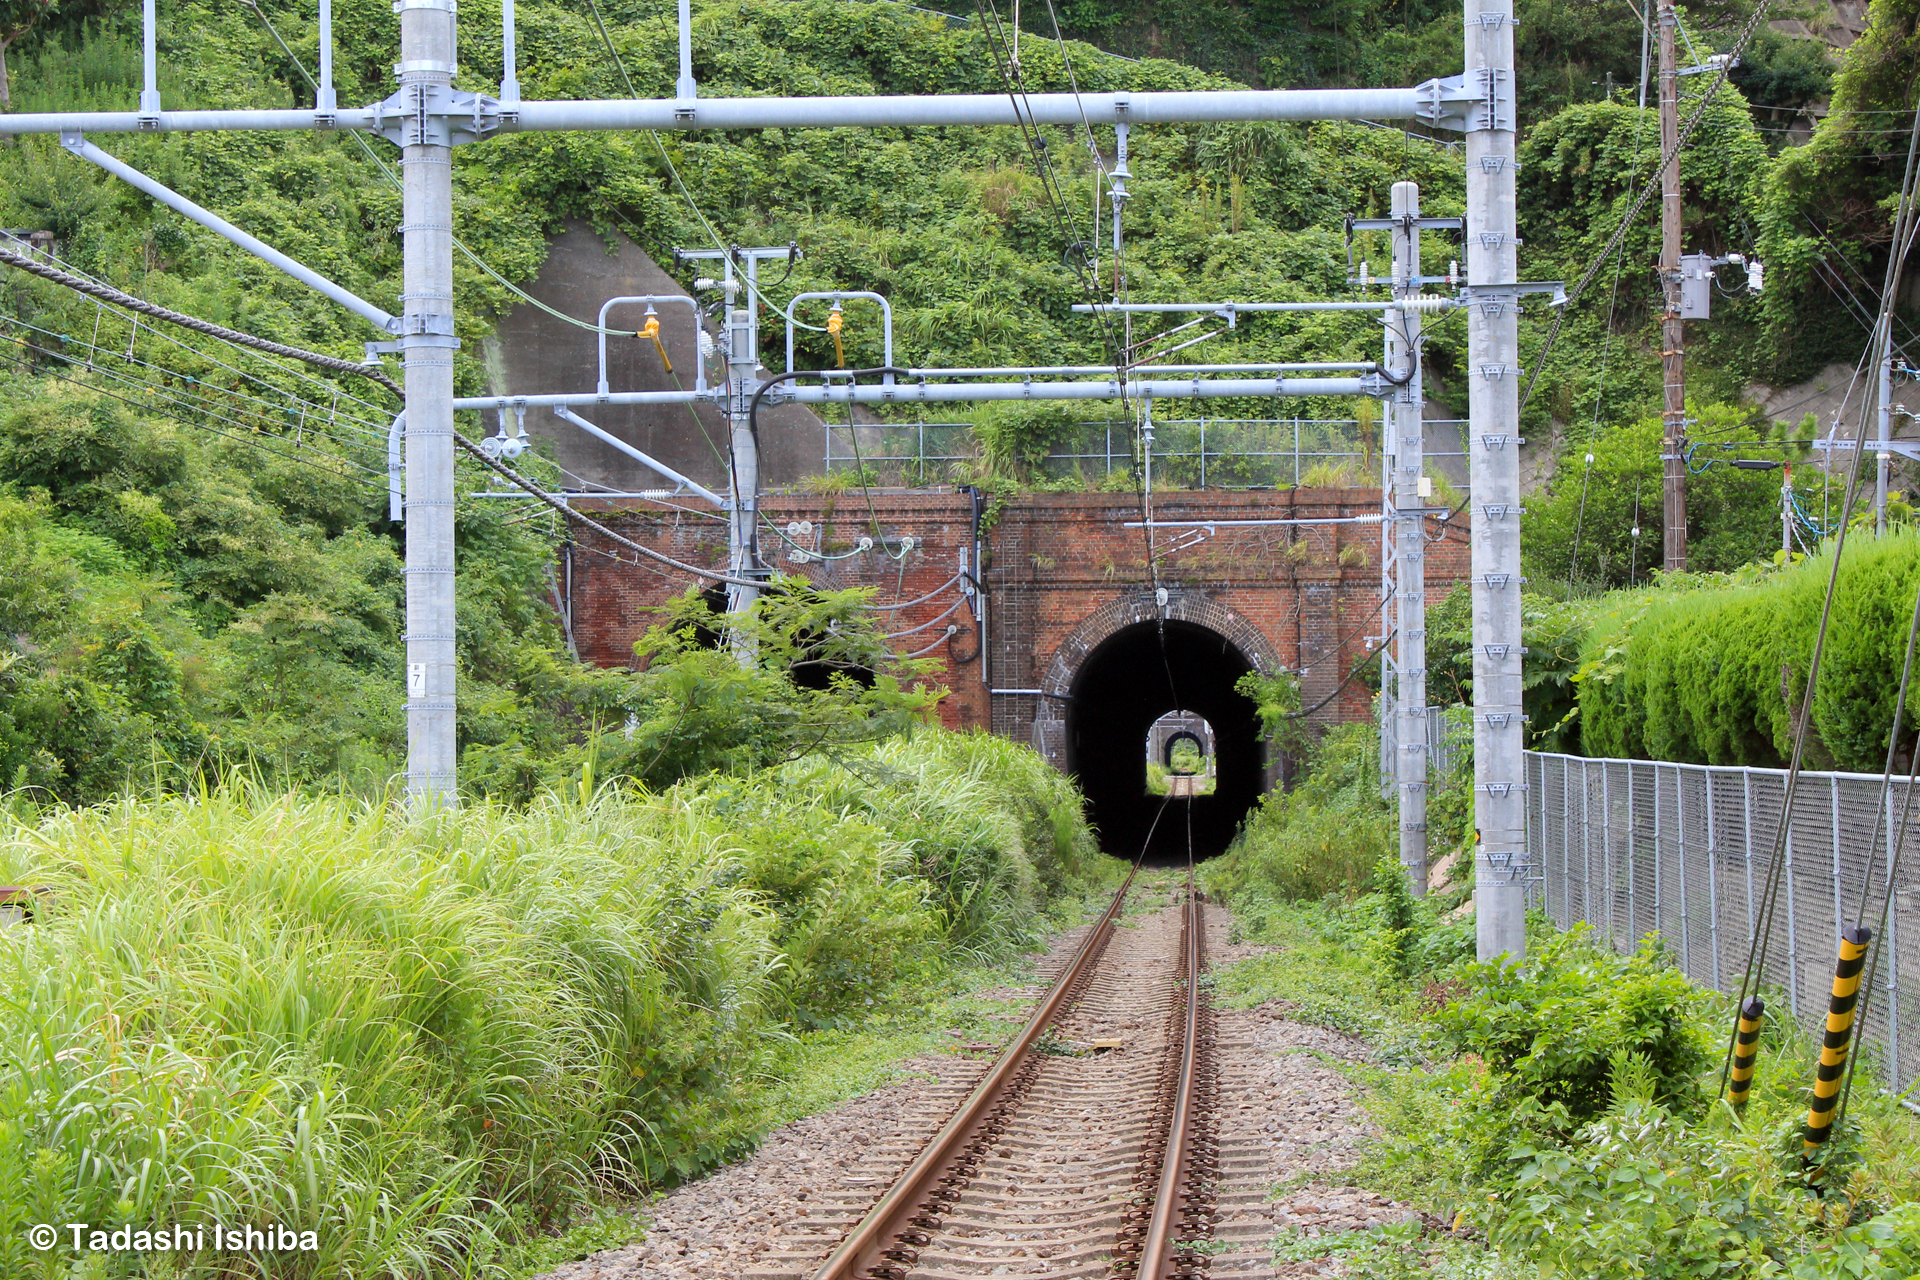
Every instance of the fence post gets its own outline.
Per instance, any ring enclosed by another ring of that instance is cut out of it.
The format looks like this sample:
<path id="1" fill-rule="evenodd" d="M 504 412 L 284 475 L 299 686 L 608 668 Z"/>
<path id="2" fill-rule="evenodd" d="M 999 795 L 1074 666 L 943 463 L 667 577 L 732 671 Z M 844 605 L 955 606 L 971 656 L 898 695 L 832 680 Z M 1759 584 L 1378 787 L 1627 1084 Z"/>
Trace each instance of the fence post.
<path id="1" fill-rule="evenodd" d="M 1571 807 L 1567 793 L 1568 777 L 1567 761 L 1564 756 L 1556 758 L 1561 785 L 1560 791 L 1562 815 L 1561 871 L 1562 875 L 1563 929 L 1571 926 L 1572 922 L 1570 891 L 1570 858 Z"/>
<path id="2" fill-rule="evenodd" d="M 1296 416 L 1293 420 L 1293 487 L 1299 487 L 1301 482 L 1299 458 L 1300 452 L 1300 419 Z"/>
<path id="3" fill-rule="evenodd" d="M 1690 907 L 1686 866 L 1688 853 L 1684 817 L 1684 788 L 1685 766 L 1676 764 L 1673 768 L 1676 807 L 1677 859 L 1680 901 L 1679 911 L 1682 952 L 1682 971 L 1693 979 L 1690 937 Z"/>
<path id="4" fill-rule="evenodd" d="M 1794 884 L 1792 815 L 1787 805 L 1784 787 L 1782 793 L 1782 821 L 1785 825 L 1783 873 L 1787 900 L 1788 951 L 1790 964 L 1790 979 L 1788 985 L 1790 1009 L 1796 1019 L 1800 1017 L 1799 1006 L 1800 967 L 1798 952 Z"/>
<path id="5" fill-rule="evenodd" d="M 1635 780 L 1632 762 L 1625 762 L 1626 781 L 1625 815 L 1626 819 L 1625 844 L 1625 861 L 1629 948 L 1638 941 L 1637 893 L 1635 822 Z"/>
<path id="6" fill-rule="evenodd" d="M 1206 476 L 1207 470 L 1206 421 L 1203 416 L 1200 420 L 1200 489 L 1205 490 L 1207 486 Z"/>
<path id="7" fill-rule="evenodd" d="M 1662 830 L 1660 800 L 1660 772 L 1658 762 L 1652 762 L 1652 780 L 1654 893 L 1653 912 L 1654 929 L 1661 934 L 1665 943 L 1665 932 L 1662 855 Z"/>
<path id="8" fill-rule="evenodd" d="M 1883 945 L 1887 976 L 1885 980 L 1887 1021 L 1883 1075 L 1890 1087 L 1896 1090 L 1901 1088 L 1898 1032 L 1900 1019 L 1897 978 L 1899 904 L 1894 896 L 1893 865 L 1895 854 L 1892 843 L 1895 839 L 1891 785 L 1887 790 L 1887 817 L 1889 846 L 1885 873 L 1885 888 L 1888 903 L 1887 930 Z M 1911 797 L 1903 793 L 1903 813 Z"/>
<path id="9" fill-rule="evenodd" d="M 1610 763 L 1602 762 L 1602 793 L 1603 807 L 1602 824 L 1603 868 L 1606 885 L 1608 938 L 1610 945 L 1618 947 L 1618 933 L 1615 912 L 1615 902 L 1617 895 L 1617 880 L 1612 857 L 1610 783 L 1612 771 Z"/>
<path id="10" fill-rule="evenodd" d="M 1753 870 L 1752 811 L 1752 774 L 1749 768 L 1742 766 L 1741 771 L 1743 786 L 1743 842 L 1745 859 L 1747 932 L 1751 940 L 1756 928 L 1756 914 L 1754 900 Z"/>
<path id="11" fill-rule="evenodd" d="M 1718 849 L 1716 836 L 1714 771 L 1711 767 L 1703 769 L 1707 836 L 1707 864 L 1709 887 L 1711 969 L 1713 989 L 1721 990 L 1721 963 L 1718 915 L 1717 876 Z"/>
<path id="12" fill-rule="evenodd" d="M 1591 851 L 1590 847 L 1591 825 L 1591 799 L 1587 759 L 1581 759 L 1583 813 L 1582 832 L 1582 861 L 1583 865 L 1582 884 L 1582 917 L 1591 925 L 1594 912 L 1591 889 Z"/>
<path id="13" fill-rule="evenodd" d="M 1839 780 L 1837 776 L 1829 776 L 1830 804 L 1830 824 L 1832 835 L 1833 870 L 1836 934 L 1844 934 L 1846 929 L 1843 886 L 1843 876 L 1840 852 L 1840 811 Z"/>

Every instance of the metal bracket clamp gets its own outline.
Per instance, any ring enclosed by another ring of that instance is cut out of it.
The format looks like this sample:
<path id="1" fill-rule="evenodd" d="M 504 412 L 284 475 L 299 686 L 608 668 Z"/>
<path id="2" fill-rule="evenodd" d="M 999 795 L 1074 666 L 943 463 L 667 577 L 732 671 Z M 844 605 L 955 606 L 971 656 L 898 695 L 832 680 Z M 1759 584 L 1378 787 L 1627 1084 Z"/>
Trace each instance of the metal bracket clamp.
<path id="1" fill-rule="evenodd" d="M 1347 231 L 1392 231 L 1407 225 L 1417 226 L 1420 230 L 1461 230 L 1464 226 L 1464 219 L 1460 217 L 1409 217 L 1395 218 L 1347 218 Z M 1428 282 L 1442 278 L 1436 277 L 1425 277 Z"/>
<path id="2" fill-rule="evenodd" d="M 1469 284 L 1461 287 L 1458 296 L 1458 304 L 1462 307 L 1477 307 L 1486 315 L 1499 315 L 1509 304 L 1519 311 L 1519 296 L 1530 294 L 1550 294 L 1549 305 L 1558 307 L 1567 305 L 1568 301 L 1563 281 L 1534 281 L 1479 285 Z"/>
<path id="3" fill-rule="evenodd" d="M 1358 379 L 1363 394 L 1381 400 L 1388 399 L 1396 389 L 1395 384 L 1389 383 L 1383 375 L 1377 372 L 1364 374 Z M 1276 380 L 1282 386 L 1285 380 Z"/>
<path id="4" fill-rule="evenodd" d="M 490 138 L 502 125 L 501 103 L 491 97 L 432 84 L 407 85 L 391 97 L 368 108 L 372 128 L 396 146 L 421 145 L 457 145 Z"/>
<path id="5" fill-rule="evenodd" d="M 1472 73 L 1433 79 L 1416 86 L 1417 102 L 1415 116 L 1435 126 L 1463 132 L 1497 129 L 1514 129 L 1514 106 L 1510 73 L 1501 69 L 1480 68 Z"/>

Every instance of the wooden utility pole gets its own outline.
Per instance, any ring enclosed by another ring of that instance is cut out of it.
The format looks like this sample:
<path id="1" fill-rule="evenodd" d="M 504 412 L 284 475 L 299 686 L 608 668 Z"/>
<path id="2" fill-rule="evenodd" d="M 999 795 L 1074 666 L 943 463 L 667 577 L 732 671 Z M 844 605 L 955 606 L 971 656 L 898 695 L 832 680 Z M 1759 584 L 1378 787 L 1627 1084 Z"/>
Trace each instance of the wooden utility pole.
<path id="1" fill-rule="evenodd" d="M 1687 565 L 1687 523 L 1685 493 L 1685 412 L 1684 323 L 1681 317 L 1681 252 L 1682 218 L 1680 162 L 1678 152 L 1678 72 L 1675 45 L 1677 17 L 1672 0 L 1659 0 L 1656 10 L 1659 69 L 1659 109 L 1662 154 L 1671 157 L 1662 172 L 1662 243 L 1660 271 L 1665 307 L 1662 324 L 1664 403 L 1662 443 L 1664 568 L 1670 572 L 1685 572 Z"/>

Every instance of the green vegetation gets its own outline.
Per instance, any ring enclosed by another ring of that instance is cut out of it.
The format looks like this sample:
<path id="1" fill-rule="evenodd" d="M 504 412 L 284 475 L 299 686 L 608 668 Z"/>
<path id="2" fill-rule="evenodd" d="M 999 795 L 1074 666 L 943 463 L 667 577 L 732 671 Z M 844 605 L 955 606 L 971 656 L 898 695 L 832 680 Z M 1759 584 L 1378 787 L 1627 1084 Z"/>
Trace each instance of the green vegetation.
<path id="1" fill-rule="evenodd" d="M 1577 436 L 1570 442 L 1562 472 L 1528 497 L 1524 517 L 1523 561 L 1530 579 L 1549 591 L 1562 582 L 1576 594 L 1646 582 L 1663 564 L 1661 419 L 1655 414 L 1595 435 L 1589 446 Z M 1738 469 L 1732 460 L 1796 464 L 1808 455 L 1806 444 L 1815 425 L 1810 415 L 1797 430 L 1781 432 L 1756 413 L 1719 406 L 1695 406 L 1690 434 L 1695 443 L 1687 484 L 1689 569 L 1721 573 L 1770 558 L 1781 545 L 1781 470 Z M 1809 465 L 1793 477 L 1800 502 L 1816 515 L 1843 497 L 1845 484 Z"/>
<path id="2" fill-rule="evenodd" d="M 0 584 L 0 786 L 78 801 L 242 762 L 274 779 L 377 790 L 398 759 L 399 530 L 384 517 L 386 394 L 116 316 L 55 286 L 9 272 L 0 283 L 0 524 L 26 572 Z M 753 135 L 512 135 L 456 153 L 456 224 L 463 241 L 506 279 L 528 280 L 564 218 L 628 235 L 660 260 L 707 235 L 688 197 L 727 240 L 800 243 L 807 256 L 772 295 L 858 284 L 892 299 L 902 360 L 913 363 L 1092 362 L 1107 357 L 1095 330 L 1070 312 L 1093 272 L 1067 248 L 1098 201 L 1093 161 L 1070 129 L 1049 150 L 1077 228 L 1058 221 L 1021 137 L 1012 130 L 771 131 Z M 1861 122 L 1908 100 L 1913 0 L 1878 0 L 1871 35 L 1846 56 L 1813 146 L 1776 155 L 1737 91 L 1718 99 L 1685 159 L 1690 245 L 1762 250 L 1774 267 L 1765 299 L 1722 301 L 1713 324 L 1697 326 L 1690 374 L 1703 417 L 1729 440 L 1762 439 L 1733 405 L 1752 379 L 1787 382 L 1854 350 L 1856 322 L 1827 295 L 1826 234 L 1844 245 L 1845 273 L 1877 279 L 1890 178 Z M 1135 134 L 1127 259 L 1134 297 L 1319 298 L 1351 289 L 1342 215 L 1382 213 L 1394 180 L 1419 180 L 1430 213 L 1460 212 L 1458 155 L 1390 129 L 1270 125 L 1156 127 Z M 472 787 L 521 801 L 593 759 L 661 782 L 704 763 L 650 758 L 603 733 L 650 698 L 568 660 L 546 599 L 558 527 L 461 501 L 461 742 Z M 1449 9 L 1262 11 L 1231 4 L 1118 10 L 1090 0 L 1060 10 L 1065 29 L 1138 51 L 1148 36 L 1206 69 L 1029 37 L 1021 62 L 1031 89 L 1201 88 L 1235 75 L 1271 84 L 1388 83 L 1455 69 L 1459 17 Z M 0 225 L 50 230 L 62 260 L 160 303 L 340 356 L 359 357 L 359 323 L 189 222 L 36 138 L 0 141 Z M 1530 436 L 1594 442 L 1594 473 L 1573 465 L 1528 510 L 1529 571 L 1537 580 L 1612 586 L 1657 556 L 1657 536 L 1631 542 L 1630 491 L 1656 463 L 1647 416 L 1659 395 L 1647 273 L 1633 270 L 1601 306 L 1598 283 L 1570 315 L 1527 417 Z M 1638 57 L 1629 13 L 1522 7 L 1527 106 L 1521 193 L 1527 276 L 1577 278 L 1654 162 L 1652 118 L 1588 84 Z M 294 134 L 118 136 L 116 153 L 377 302 L 396 303 L 401 265 L 387 143 Z M 1002 84 L 978 27 L 888 4 L 717 0 L 696 13 L 695 65 L 705 92 L 995 92 Z M 306 103 L 317 34 L 309 9 L 182 2 L 161 5 L 162 80 L 170 107 Z M 138 89 L 137 16 L 130 7 L 58 5 L 7 49 L 13 111 L 126 105 Z M 553 97 L 624 94 L 626 84 L 579 7 L 533 0 L 519 7 L 524 92 Z M 1059 408 L 1006 406 L 975 414 L 976 475 L 993 488 L 1131 483 L 1128 477 L 1050 475 L 1040 461 L 1088 420 Z M 1700 562 L 1727 569 L 1772 546 L 1769 477 L 1717 466 L 1692 481 Z M 1372 358 L 1379 334 L 1363 316 L 1250 316 L 1205 348 L 1211 360 Z M 387 94 L 396 20 L 383 0 L 341 0 L 336 74 L 345 101 Z M 671 7 L 613 5 L 610 33 L 639 92 L 666 92 L 674 65 Z M 464 257 L 457 267 L 460 391 L 483 389 L 480 343 L 513 295 Z M 1824 57 L 1769 33 L 1742 73 L 1745 89 L 1781 101 L 1818 91 Z M 1462 326 L 1440 321 L 1426 346 L 1435 397 L 1460 411 L 1466 383 Z M 500 71 L 487 11 L 463 24 L 463 83 L 488 89 Z M 1218 414 L 1366 417 L 1350 401 L 1216 404 Z M 878 362 L 876 315 L 848 309 L 847 359 Z M 1744 3 L 1692 11 L 1697 45 L 1744 19 Z M 1651 260 L 1652 219 L 1627 238 L 1624 263 Z M 1353 261 L 1384 262 L 1385 237 L 1368 231 L 1352 245 Z M 831 360 L 824 335 L 802 334 L 801 362 Z M 1351 484 L 1356 475 L 1330 464 L 1301 481 Z M 1527 315 L 1523 347 L 1536 350 L 1547 315 Z M 1436 233 L 1425 247 L 1434 264 L 1460 255 Z M 461 492 L 493 482 L 463 462 Z"/>
<path id="3" fill-rule="evenodd" d="M 1785 567 L 1747 570 L 1730 578 L 1703 575 L 1665 581 L 1659 590 L 1615 594 L 1595 603 L 1577 671 L 1580 747 L 1586 754 L 1779 767 L 1789 754 L 1832 563 L 1830 545 L 1819 554 Z M 1851 534 L 1838 584 L 1808 737 L 1809 767 L 1875 772 L 1883 767 L 1915 591 L 1920 588 L 1920 533 L 1897 530 L 1881 538 Z"/>
<path id="4" fill-rule="evenodd" d="M 245 786 L 51 812 L 0 832 L 0 882 L 43 886 L 33 924 L 0 929 L 0 981 L 10 993 L 0 1044 L 0 1270 L 12 1277 L 67 1277 L 73 1258 L 26 1248 L 28 1223 L 278 1223 L 318 1233 L 319 1251 L 276 1261 L 276 1278 L 390 1274 L 506 1275 L 604 1195 L 632 1195 L 684 1178 L 744 1149 L 769 1125 L 850 1085 L 848 1068 L 912 1041 L 960 961 L 1004 956 L 1028 942 L 1050 904 L 1070 905 L 1114 873 L 1095 850 L 1071 786 L 1031 752 L 994 738 L 923 730 L 888 742 L 737 775 L 712 774 L 654 794 L 624 783 L 543 796 L 520 809 L 479 801 L 450 814 L 409 818 L 388 803 L 272 794 Z M 173 1276 L 226 1276 L 234 1259 L 211 1250 L 179 1257 Z M 144 1259 L 129 1254 L 88 1275 L 146 1275 Z"/>
<path id="5" fill-rule="evenodd" d="M 1908 1275 L 1920 1250 L 1920 1182 L 1911 1159 L 1920 1125 L 1867 1077 L 1854 1092 L 1848 1117 L 1818 1165 L 1802 1166 L 1800 1132 L 1816 1051 L 1797 1028 L 1768 1023 L 1751 1100 L 1740 1113 L 1714 1098 L 1729 1022 L 1722 1000 L 1689 984 L 1651 938 L 1634 955 L 1616 955 L 1582 931 L 1556 935 L 1543 919 L 1532 921 L 1526 962 L 1512 967 L 1473 964 L 1473 919 L 1453 920 L 1465 888 L 1415 901 L 1391 856 L 1317 901 L 1293 866 L 1251 857 L 1245 846 L 1207 866 L 1208 885 L 1234 908 L 1237 942 L 1268 942 L 1275 949 L 1219 973 L 1216 990 L 1231 1005 L 1286 1000 L 1290 1017 L 1365 1038 L 1372 1062 L 1343 1068 L 1362 1093 L 1380 1134 L 1351 1176 L 1359 1184 L 1412 1204 L 1451 1230 L 1408 1226 L 1314 1237 L 1281 1235 L 1276 1258 L 1341 1261 L 1353 1275 L 1385 1280 L 1430 1276 L 1495 1280 L 1516 1276 L 1885 1278 Z M 1345 816 L 1338 788 L 1322 779 L 1326 816 Z M 1292 822 L 1307 832 L 1321 819 L 1294 808 Z"/>

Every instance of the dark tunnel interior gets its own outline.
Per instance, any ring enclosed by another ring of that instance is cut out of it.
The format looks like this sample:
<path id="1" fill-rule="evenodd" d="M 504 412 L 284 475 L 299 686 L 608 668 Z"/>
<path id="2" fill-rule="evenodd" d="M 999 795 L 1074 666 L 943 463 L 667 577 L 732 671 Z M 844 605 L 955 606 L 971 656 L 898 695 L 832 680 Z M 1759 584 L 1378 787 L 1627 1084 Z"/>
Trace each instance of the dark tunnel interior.
<path id="1" fill-rule="evenodd" d="M 1140 853 L 1151 826 L 1145 861 L 1161 865 L 1185 861 L 1190 818 L 1194 856 L 1202 859 L 1224 851 L 1264 786 L 1263 751 L 1255 705 L 1233 685 L 1252 668 L 1243 654 L 1219 633 L 1195 624 L 1171 621 L 1135 624 L 1112 635 L 1085 659 L 1075 677 L 1066 710 L 1069 765 L 1086 795 L 1090 818 L 1107 853 L 1131 859 Z M 1213 725 L 1217 782 L 1213 795 L 1173 799 L 1146 794 L 1146 740 L 1154 721 L 1169 710 L 1191 710 Z"/>

